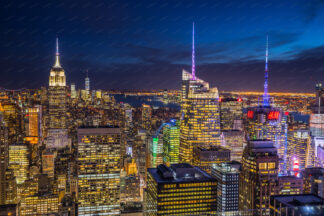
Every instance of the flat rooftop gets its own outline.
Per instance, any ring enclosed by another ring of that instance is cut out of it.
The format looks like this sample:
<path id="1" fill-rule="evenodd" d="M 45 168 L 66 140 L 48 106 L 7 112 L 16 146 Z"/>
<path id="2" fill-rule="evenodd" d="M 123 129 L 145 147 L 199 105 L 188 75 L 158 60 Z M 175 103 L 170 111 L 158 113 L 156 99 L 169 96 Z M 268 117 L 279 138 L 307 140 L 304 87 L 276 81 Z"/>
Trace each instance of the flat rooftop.
<path id="1" fill-rule="evenodd" d="M 165 165 L 160 165 L 156 168 L 148 168 L 148 172 L 150 173 L 157 183 L 173 183 L 192 182 L 196 182 L 215 181 L 215 179 L 207 173 L 198 167 L 195 167 L 189 164 L 185 163 L 182 163 L 178 164 L 172 164 L 170 168 Z"/>
<path id="2" fill-rule="evenodd" d="M 273 199 L 279 202 L 280 202 L 288 207 L 295 207 L 309 205 L 324 205 L 324 199 L 321 198 L 321 197 L 311 194 L 302 194 L 298 195 L 283 195 L 273 196 Z"/>

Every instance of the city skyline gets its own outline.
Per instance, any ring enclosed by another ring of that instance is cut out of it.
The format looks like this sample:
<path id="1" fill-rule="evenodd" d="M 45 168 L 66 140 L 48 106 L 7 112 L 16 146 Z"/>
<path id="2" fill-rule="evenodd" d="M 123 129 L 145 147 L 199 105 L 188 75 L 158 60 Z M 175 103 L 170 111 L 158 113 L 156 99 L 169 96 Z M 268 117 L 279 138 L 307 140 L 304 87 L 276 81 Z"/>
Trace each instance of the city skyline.
<path id="1" fill-rule="evenodd" d="M 41 5 L 37 3 L 32 4 L 24 3 L 15 5 L 9 3 L 5 5 L 6 11 L 1 15 L 6 30 L 0 34 L 6 39 L 0 43 L 3 80 L 1 87 L 10 89 L 46 87 L 47 72 L 53 62 L 54 40 L 57 35 L 60 39 L 62 66 L 66 69 L 67 83 L 75 83 L 78 89 L 83 87 L 87 69 L 94 89 L 144 90 L 153 89 L 179 89 L 182 69 L 190 70 L 191 34 L 190 24 L 195 21 L 196 33 L 195 37 L 196 67 L 196 74 L 218 88 L 222 91 L 262 91 L 263 85 L 265 37 L 269 34 L 269 92 L 312 92 L 315 81 L 322 81 L 321 75 L 324 52 L 321 27 L 322 5 L 320 1 L 285 3 L 278 4 L 275 2 L 266 4 L 251 1 L 245 4 L 211 2 L 207 1 L 203 4 L 179 2 L 169 10 L 165 9 L 172 5 L 169 1 L 164 4 L 152 3 L 146 6 L 145 2 L 134 4 L 130 2 L 123 4 L 106 4 L 102 2 L 90 4 L 81 1 L 79 5 L 64 3 Z M 30 14 L 31 10 L 38 11 L 42 9 L 48 13 L 43 17 L 41 13 Z M 48 11 L 53 5 L 57 10 Z M 84 13 L 84 8 L 90 9 Z M 138 6 L 142 10 L 135 10 Z M 254 10 L 248 10 L 253 6 Z"/>

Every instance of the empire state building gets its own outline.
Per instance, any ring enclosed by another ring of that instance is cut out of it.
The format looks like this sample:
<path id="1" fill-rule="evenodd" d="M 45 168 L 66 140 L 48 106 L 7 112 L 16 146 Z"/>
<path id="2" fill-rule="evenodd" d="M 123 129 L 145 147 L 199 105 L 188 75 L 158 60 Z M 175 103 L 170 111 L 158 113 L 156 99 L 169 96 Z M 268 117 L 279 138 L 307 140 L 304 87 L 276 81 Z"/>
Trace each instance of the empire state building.
<path id="1" fill-rule="evenodd" d="M 58 44 L 58 39 L 56 39 L 56 53 L 55 62 L 54 66 L 50 69 L 49 86 L 48 92 L 49 104 L 49 129 L 66 129 L 66 81 L 65 72 L 60 63 Z"/>

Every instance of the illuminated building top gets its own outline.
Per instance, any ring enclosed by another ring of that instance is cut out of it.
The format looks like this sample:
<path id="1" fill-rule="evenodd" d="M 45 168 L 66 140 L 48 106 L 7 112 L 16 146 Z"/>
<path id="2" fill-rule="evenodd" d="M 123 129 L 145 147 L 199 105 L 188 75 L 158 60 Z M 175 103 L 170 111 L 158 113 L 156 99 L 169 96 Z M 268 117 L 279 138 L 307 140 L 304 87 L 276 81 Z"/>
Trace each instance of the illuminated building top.
<path id="1" fill-rule="evenodd" d="M 193 26 L 192 39 L 192 79 L 194 80 L 196 79 L 195 72 L 195 53 L 194 38 L 194 24 L 193 22 Z"/>
<path id="2" fill-rule="evenodd" d="M 265 62 L 265 72 L 264 89 L 263 102 L 263 106 L 270 106 L 268 90 L 268 35 L 267 37 L 266 47 Z"/>
<path id="3" fill-rule="evenodd" d="M 66 79 L 64 70 L 61 65 L 60 63 L 59 54 L 58 41 L 58 37 L 56 40 L 56 52 L 55 63 L 53 67 L 51 68 L 50 73 L 49 86 L 66 86 Z"/>

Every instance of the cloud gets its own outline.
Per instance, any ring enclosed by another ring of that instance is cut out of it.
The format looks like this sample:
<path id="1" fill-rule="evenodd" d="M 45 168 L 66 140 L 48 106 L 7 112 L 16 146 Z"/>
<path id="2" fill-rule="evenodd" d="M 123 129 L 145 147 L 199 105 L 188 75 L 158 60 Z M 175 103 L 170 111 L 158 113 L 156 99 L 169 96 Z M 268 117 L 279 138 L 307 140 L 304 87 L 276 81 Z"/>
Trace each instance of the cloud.
<path id="1" fill-rule="evenodd" d="M 306 1 L 305 10 L 305 23 L 308 24 L 310 23 L 316 18 L 324 3 L 324 0 L 309 0 L 311 1 Z"/>

